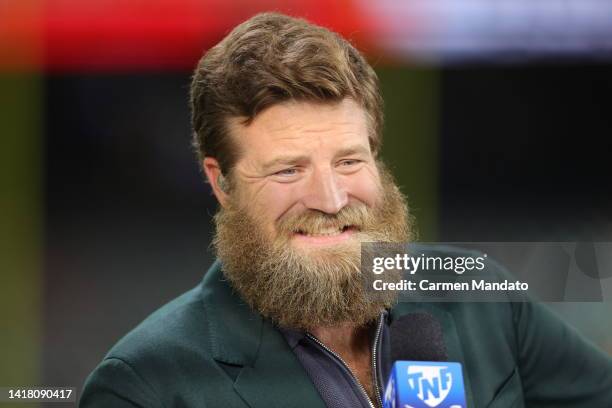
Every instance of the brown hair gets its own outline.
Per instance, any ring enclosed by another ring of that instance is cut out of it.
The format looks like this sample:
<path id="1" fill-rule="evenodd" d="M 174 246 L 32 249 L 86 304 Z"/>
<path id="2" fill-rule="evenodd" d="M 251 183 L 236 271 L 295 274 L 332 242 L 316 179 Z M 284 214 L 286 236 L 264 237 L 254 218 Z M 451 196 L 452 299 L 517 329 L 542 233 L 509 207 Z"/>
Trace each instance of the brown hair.
<path id="1" fill-rule="evenodd" d="M 302 20 L 275 13 L 265 13 L 257 15 L 237 26 L 218 44 L 209 50 L 200 60 L 193 76 L 191 87 L 192 124 L 194 132 L 194 144 L 201 160 L 206 156 L 218 159 L 222 172 L 228 173 L 237 159 L 237 153 L 227 133 L 228 118 L 242 117 L 247 125 L 261 112 L 268 107 L 289 100 L 302 100 L 318 102 L 338 102 L 348 97 L 353 99 L 363 107 L 369 118 L 371 130 L 369 143 L 375 156 L 380 149 L 383 118 L 382 105 L 377 76 L 361 54 L 347 41 L 335 33 Z"/>

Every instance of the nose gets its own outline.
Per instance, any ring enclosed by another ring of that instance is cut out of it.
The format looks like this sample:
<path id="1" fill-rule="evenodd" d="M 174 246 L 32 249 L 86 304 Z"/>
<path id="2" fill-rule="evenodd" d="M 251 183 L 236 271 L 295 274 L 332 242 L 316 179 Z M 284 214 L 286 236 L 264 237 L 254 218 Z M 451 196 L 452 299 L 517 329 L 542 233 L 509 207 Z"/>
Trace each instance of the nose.
<path id="1" fill-rule="evenodd" d="M 303 199 L 303 203 L 307 208 L 320 211 L 329 214 L 335 214 L 348 204 L 348 195 L 345 188 L 340 183 L 337 176 L 332 169 L 326 169 L 322 170 L 316 170 L 312 173 L 310 181 Z"/>

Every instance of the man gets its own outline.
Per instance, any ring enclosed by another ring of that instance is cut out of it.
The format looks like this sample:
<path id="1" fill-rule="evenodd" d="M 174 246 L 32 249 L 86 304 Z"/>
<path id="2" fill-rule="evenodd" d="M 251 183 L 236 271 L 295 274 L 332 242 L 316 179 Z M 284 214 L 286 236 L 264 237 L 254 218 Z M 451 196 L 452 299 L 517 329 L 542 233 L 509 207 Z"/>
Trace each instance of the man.
<path id="1" fill-rule="evenodd" d="M 612 366 L 608 357 L 598 352 L 541 307 L 532 303 L 456 304 L 397 303 L 393 294 L 373 297 L 365 289 L 360 271 L 360 242 L 407 242 L 413 238 L 411 222 L 402 196 L 377 156 L 381 145 L 382 107 L 376 75 L 360 54 L 345 40 L 325 29 L 279 14 L 259 14 L 236 28 L 201 59 L 193 78 L 191 97 L 195 138 L 204 172 L 219 203 L 214 244 L 219 259 L 206 274 L 201 285 L 160 309 L 120 341 L 88 378 L 80 403 L 84 407 L 381 407 L 381 390 L 387 377 L 394 350 L 422 334 L 428 324 L 432 358 L 463 363 L 468 407 L 612 407 Z"/>

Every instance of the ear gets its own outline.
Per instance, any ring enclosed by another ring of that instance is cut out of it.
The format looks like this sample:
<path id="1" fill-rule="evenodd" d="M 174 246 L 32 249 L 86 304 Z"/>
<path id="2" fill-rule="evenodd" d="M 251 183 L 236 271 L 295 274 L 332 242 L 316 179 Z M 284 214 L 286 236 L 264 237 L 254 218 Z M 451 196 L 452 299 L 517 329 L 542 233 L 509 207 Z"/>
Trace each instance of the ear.
<path id="1" fill-rule="evenodd" d="M 228 199 L 228 194 L 222 186 L 220 186 L 220 182 L 222 182 L 223 175 L 221 171 L 220 165 L 216 159 L 211 157 L 205 157 L 203 161 L 203 168 L 207 178 L 212 188 L 214 194 L 221 205 L 221 206 L 225 207 Z"/>

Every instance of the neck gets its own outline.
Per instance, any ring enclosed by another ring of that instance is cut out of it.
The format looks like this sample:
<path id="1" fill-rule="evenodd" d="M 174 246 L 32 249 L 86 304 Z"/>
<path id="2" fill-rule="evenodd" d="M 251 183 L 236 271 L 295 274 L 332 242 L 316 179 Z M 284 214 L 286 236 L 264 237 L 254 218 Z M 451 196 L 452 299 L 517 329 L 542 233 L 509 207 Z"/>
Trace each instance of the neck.
<path id="1" fill-rule="evenodd" d="M 314 327 L 310 331 L 315 337 L 335 352 L 343 356 L 344 354 L 353 355 L 360 354 L 365 352 L 369 354 L 370 350 L 369 331 L 367 327 L 358 327 L 351 323 L 342 323 L 336 326 Z"/>

